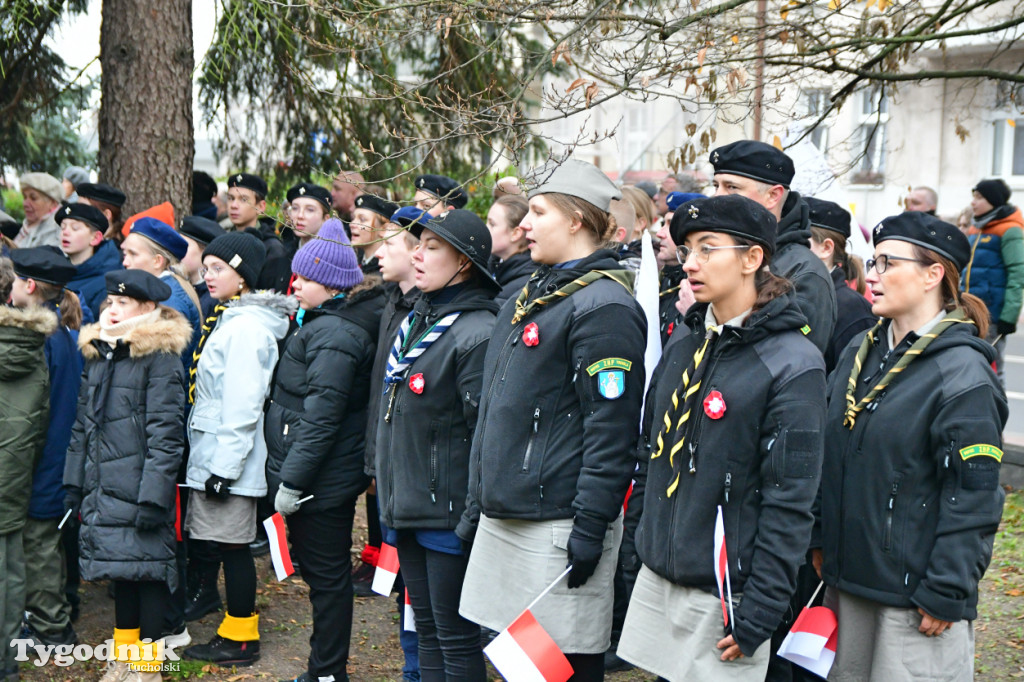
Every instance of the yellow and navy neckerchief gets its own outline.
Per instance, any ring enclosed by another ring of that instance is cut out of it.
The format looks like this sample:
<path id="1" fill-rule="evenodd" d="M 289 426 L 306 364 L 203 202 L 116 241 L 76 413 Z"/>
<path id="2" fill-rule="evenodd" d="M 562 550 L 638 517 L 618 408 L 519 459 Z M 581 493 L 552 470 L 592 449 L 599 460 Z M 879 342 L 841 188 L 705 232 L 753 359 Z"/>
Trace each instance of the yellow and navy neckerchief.
<path id="1" fill-rule="evenodd" d="M 211 315 L 207 317 L 203 324 L 200 339 L 193 353 L 192 360 L 189 371 L 188 402 L 190 405 L 195 403 L 196 376 L 198 363 L 206 342 L 219 320 L 224 311 L 232 301 L 240 300 L 240 296 L 236 295 L 226 301 L 218 303 L 214 308 Z"/>
<path id="2" fill-rule="evenodd" d="M 635 273 L 628 270 L 592 270 L 571 281 L 552 293 L 544 295 L 527 302 L 529 294 L 530 281 L 524 286 L 515 303 L 515 312 L 510 323 L 516 324 L 539 307 L 547 305 L 552 302 L 569 296 L 601 278 L 606 277 L 621 284 L 632 296 L 635 279 Z"/>

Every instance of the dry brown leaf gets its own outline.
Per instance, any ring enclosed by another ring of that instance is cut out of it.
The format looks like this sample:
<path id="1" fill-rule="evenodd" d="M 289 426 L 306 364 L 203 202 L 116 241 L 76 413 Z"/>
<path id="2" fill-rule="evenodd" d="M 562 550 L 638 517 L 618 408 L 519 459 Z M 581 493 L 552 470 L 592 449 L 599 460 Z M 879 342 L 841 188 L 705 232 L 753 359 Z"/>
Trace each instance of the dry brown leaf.
<path id="1" fill-rule="evenodd" d="M 749 74 L 743 66 L 741 66 L 736 69 L 736 74 L 740 87 L 745 87 L 745 86 L 749 79 Z"/>
<path id="2" fill-rule="evenodd" d="M 787 31 L 783 31 L 779 33 L 779 38 L 782 43 L 785 44 L 787 43 L 790 36 L 789 32 Z"/>
<path id="3" fill-rule="evenodd" d="M 1010 127 L 1015 128 L 1016 126 L 1016 121 L 1013 119 L 1008 119 L 1010 118 L 1006 119 L 1007 123 Z"/>
<path id="4" fill-rule="evenodd" d="M 732 43 L 734 44 L 738 44 L 739 40 L 739 37 L 736 35 L 732 35 L 731 38 Z"/>
<path id="5" fill-rule="evenodd" d="M 698 53 L 697 58 L 698 66 L 702 67 L 705 61 L 707 49 L 706 47 L 700 49 Z"/>
<path id="6" fill-rule="evenodd" d="M 599 92 L 599 88 L 595 81 L 589 85 L 585 90 L 586 106 L 588 109 L 591 105 L 591 103 L 594 98 Z"/>
<path id="7" fill-rule="evenodd" d="M 453 21 L 452 17 L 445 17 L 444 23 L 445 25 L 444 38 L 448 38 Z"/>
<path id="8" fill-rule="evenodd" d="M 774 147 L 781 151 L 783 150 L 781 139 L 778 135 L 774 135 L 772 143 Z"/>
<path id="9" fill-rule="evenodd" d="M 582 78 L 578 78 L 572 82 L 568 87 L 566 91 L 566 95 L 571 92 L 585 83 L 586 79 Z"/>

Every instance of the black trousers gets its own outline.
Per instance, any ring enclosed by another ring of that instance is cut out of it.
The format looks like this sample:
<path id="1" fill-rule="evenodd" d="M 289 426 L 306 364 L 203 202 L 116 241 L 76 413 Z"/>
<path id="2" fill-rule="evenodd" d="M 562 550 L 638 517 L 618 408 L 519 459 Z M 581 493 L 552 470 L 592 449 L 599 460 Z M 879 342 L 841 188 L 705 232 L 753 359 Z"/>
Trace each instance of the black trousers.
<path id="1" fill-rule="evenodd" d="M 397 546 L 402 573 L 414 612 L 419 643 L 419 660 L 421 680 L 425 682 L 483 682 L 487 679 L 480 638 L 480 626 L 459 615 L 459 605 L 468 558 L 463 555 L 453 555 L 424 548 L 417 541 L 414 532 L 399 532 Z"/>
<path id="2" fill-rule="evenodd" d="M 287 524 L 292 547 L 292 554 L 301 566 L 301 576 L 310 588 L 310 599 L 312 606 L 313 629 L 310 639 L 310 651 L 308 671 L 314 679 L 334 675 L 337 682 L 346 682 L 353 612 L 353 590 L 351 578 L 351 539 L 356 497 L 339 507 L 300 511 L 287 517 Z"/>

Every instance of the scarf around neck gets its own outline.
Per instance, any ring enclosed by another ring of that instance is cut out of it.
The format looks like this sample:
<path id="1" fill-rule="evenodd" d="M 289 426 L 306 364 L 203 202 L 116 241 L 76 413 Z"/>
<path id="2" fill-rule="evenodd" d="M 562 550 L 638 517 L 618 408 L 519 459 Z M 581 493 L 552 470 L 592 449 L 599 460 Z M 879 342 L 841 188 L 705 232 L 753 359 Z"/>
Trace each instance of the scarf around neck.
<path id="1" fill-rule="evenodd" d="M 135 329 L 158 321 L 162 312 L 157 308 L 150 312 L 115 323 L 110 322 L 110 309 L 105 309 L 100 316 L 100 323 L 99 339 L 113 347 L 130 332 Z"/>

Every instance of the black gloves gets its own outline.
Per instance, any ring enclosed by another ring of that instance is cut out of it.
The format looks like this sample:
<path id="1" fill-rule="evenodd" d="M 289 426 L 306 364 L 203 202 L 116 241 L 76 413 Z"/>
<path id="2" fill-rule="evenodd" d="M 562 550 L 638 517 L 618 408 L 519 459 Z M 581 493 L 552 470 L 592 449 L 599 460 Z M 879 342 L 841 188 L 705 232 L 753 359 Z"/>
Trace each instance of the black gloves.
<path id="1" fill-rule="evenodd" d="M 606 523 L 577 514 L 567 544 L 568 562 L 573 567 L 568 576 L 568 585 L 570 589 L 583 586 L 595 572 L 602 554 L 604 537 L 608 527 Z"/>
<path id="2" fill-rule="evenodd" d="M 227 500 L 230 493 L 229 488 L 231 481 L 219 476 L 211 474 L 205 483 L 205 490 L 207 495 L 222 501 Z"/>
<path id="3" fill-rule="evenodd" d="M 68 486 L 66 490 L 64 502 L 64 506 L 65 510 L 71 510 L 71 518 L 77 520 L 80 514 L 80 509 L 83 497 L 82 490 L 77 487 L 72 487 Z"/>
<path id="4" fill-rule="evenodd" d="M 165 510 L 156 505 L 148 503 L 140 503 L 136 521 L 136 526 L 139 530 L 148 531 L 154 530 L 159 528 L 167 523 L 167 514 Z"/>
<path id="5" fill-rule="evenodd" d="M 999 320 L 996 323 L 996 330 L 999 335 L 1006 336 L 1016 333 L 1016 324 Z"/>

